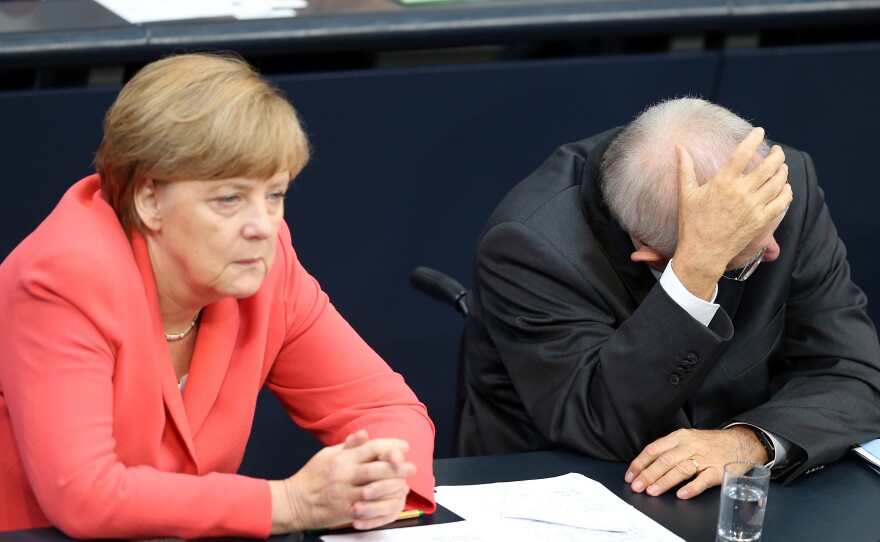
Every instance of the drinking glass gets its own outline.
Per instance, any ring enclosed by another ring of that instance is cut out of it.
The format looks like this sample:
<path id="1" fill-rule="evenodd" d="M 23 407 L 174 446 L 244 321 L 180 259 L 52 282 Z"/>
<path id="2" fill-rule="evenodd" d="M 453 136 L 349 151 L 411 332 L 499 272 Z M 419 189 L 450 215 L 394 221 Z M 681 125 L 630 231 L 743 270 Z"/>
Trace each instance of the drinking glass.
<path id="1" fill-rule="evenodd" d="M 770 476 L 770 470 L 762 465 L 742 461 L 725 464 L 721 491 L 719 515 L 717 527 L 717 541 L 755 542 L 761 539 L 762 529 L 766 507 Z"/>

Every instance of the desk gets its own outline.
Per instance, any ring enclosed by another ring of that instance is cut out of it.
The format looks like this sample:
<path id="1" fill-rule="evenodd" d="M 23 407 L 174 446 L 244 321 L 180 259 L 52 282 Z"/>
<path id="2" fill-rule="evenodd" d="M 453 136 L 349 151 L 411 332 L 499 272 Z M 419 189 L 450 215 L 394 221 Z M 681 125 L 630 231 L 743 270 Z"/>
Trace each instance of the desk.
<path id="1" fill-rule="evenodd" d="M 849 542 L 876 542 L 880 536 L 880 478 L 858 458 L 848 456 L 783 488 L 779 483 L 771 483 L 762 542 L 797 542 L 845 540 Z M 623 480 L 626 464 L 600 461 L 569 453 L 555 452 L 536 453 L 436 460 L 435 467 L 436 485 L 459 485 L 551 477 L 573 472 L 580 473 L 601 483 L 628 503 L 689 542 L 713 541 L 719 505 L 719 488 L 713 488 L 688 501 L 677 500 L 671 491 L 659 497 L 651 497 L 631 492 Z M 441 508 L 435 516 L 435 522 L 450 521 L 451 513 Z"/>
<path id="2" fill-rule="evenodd" d="M 842 540 L 849 542 L 876 542 L 880 536 L 880 478 L 858 458 L 849 456 L 785 487 L 772 483 L 765 520 L 763 542 L 800 542 Z M 463 485 L 551 477 L 573 472 L 580 473 L 603 484 L 622 499 L 689 542 L 713 541 L 718 509 L 718 488 L 713 488 L 689 501 L 677 500 L 671 492 L 657 498 L 632 493 L 623 480 L 626 464 L 600 461 L 565 452 L 536 452 L 532 453 L 466 458 L 439 459 L 434 462 L 437 485 Z M 71 540 L 53 528 L 0 533 L 0 542 L 65 542 Z M 437 513 L 417 520 L 421 524 L 447 523 L 461 519 L 439 506 Z M 284 541 L 287 537 L 277 536 L 270 539 L 274 542 Z M 318 541 L 318 536 L 307 536 L 306 541 Z"/>

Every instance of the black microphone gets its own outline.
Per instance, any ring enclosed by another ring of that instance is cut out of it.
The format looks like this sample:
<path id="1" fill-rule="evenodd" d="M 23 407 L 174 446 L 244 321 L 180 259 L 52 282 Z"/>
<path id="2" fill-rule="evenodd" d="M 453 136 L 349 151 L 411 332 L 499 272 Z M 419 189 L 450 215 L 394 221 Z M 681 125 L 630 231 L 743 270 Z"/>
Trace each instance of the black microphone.
<path id="1" fill-rule="evenodd" d="M 468 292 L 459 282 L 444 273 L 428 267 L 417 267 L 412 273 L 410 278 L 411 286 L 436 300 L 452 306 L 464 316 L 468 316 L 468 310 L 465 298 Z"/>

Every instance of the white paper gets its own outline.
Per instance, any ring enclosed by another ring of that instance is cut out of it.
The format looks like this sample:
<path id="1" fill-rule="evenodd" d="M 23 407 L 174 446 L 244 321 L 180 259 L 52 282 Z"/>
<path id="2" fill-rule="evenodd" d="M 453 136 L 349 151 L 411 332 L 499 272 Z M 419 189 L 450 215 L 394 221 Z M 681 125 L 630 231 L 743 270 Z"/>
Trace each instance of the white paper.
<path id="1" fill-rule="evenodd" d="M 500 520 L 513 526 L 514 530 L 532 539 L 574 540 L 659 541 L 681 542 L 681 539 L 628 504 L 600 484 L 579 474 L 571 473 L 556 478 L 464 486 L 440 486 L 435 489 L 435 497 L 438 503 L 468 521 L 489 520 Z M 577 503 L 566 503 L 565 499 L 574 499 Z M 511 516 L 530 516 L 525 519 Z"/>
<path id="2" fill-rule="evenodd" d="M 587 529 L 617 532 L 627 532 L 627 521 L 631 508 L 598 482 L 585 478 L 562 477 L 553 479 L 535 480 L 528 490 L 508 495 L 505 500 L 502 517 L 534 520 Z"/>
<path id="3" fill-rule="evenodd" d="M 152 0 L 148 1 L 138 0 L 95 0 L 101 5 L 131 23 L 136 24 L 148 22 L 224 17 L 234 17 L 240 19 L 284 17 L 295 16 L 296 10 L 307 6 L 307 0 Z"/>
<path id="4" fill-rule="evenodd" d="M 501 540 L 508 542 L 535 542 L 512 530 L 505 522 L 493 521 L 461 521 L 434 525 L 389 529 L 339 535 L 324 535 L 320 538 L 325 542 L 497 542 Z"/>
<path id="5" fill-rule="evenodd" d="M 337 535 L 322 535 L 321 540 L 325 542 L 511 542 L 535 542 L 535 540 L 551 540 L 555 542 L 643 542 L 667 539 L 643 537 L 629 533 L 613 533 L 587 530 L 546 523 L 511 519 L 497 519 L 495 520 L 471 520 L 433 525 L 390 529 Z"/>

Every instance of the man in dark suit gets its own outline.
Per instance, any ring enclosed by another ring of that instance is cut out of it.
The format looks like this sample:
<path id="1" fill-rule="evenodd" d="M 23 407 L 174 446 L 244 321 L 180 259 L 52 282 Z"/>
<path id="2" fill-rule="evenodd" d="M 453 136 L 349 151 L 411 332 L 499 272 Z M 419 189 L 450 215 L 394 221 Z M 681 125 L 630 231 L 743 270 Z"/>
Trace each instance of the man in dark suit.
<path id="1" fill-rule="evenodd" d="M 767 463 L 785 482 L 842 456 L 851 444 L 880 436 L 880 349 L 875 328 L 865 312 L 866 296 L 851 281 L 844 247 L 833 226 L 809 156 L 792 148 L 766 145 L 762 131 L 725 109 L 699 99 L 679 99 L 652 106 L 628 125 L 562 147 L 503 199 L 480 236 L 465 341 L 466 396 L 457 451 L 463 456 L 567 448 L 599 459 L 632 461 L 624 476 L 634 491 L 657 495 L 689 479 L 676 495 L 688 499 L 721 482 L 723 464 L 736 459 Z"/>

